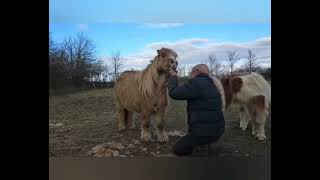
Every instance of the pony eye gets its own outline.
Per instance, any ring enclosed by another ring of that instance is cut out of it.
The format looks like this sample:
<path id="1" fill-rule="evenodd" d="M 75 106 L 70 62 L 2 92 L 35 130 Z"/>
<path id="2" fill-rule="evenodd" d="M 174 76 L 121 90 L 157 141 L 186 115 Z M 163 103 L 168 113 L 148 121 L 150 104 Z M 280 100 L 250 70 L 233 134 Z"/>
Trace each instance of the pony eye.
<path id="1" fill-rule="evenodd" d="M 174 60 L 172 58 L 171 61 L 172 65 L 174 62 Z"/>

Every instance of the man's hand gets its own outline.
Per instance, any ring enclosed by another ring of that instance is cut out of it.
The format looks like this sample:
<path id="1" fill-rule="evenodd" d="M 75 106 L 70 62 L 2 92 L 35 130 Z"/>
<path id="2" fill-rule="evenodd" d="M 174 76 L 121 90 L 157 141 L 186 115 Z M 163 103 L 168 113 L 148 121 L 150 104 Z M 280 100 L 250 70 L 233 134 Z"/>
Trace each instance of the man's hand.
<path id="1" fill-rule="evenodd" d="M 169 72 L 171 76 L 176 75 L 177 75 L 177 71 L 173 69 L 172 68 Z"/>
<path id="2" fill-rule="evenodd" d="M 173 75 L 177 76 L 178 71 L 177 70 L 172 68 L 169 72 L 171 76 L 175 76 Z"/>

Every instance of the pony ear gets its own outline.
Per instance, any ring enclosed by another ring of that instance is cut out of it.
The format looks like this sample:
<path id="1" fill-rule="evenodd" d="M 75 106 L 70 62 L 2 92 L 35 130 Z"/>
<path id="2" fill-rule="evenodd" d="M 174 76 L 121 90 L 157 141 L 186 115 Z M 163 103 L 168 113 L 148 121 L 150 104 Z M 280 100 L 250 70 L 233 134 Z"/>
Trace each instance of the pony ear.
<path id="1" fill-rule="evenodd" d="M 166 52 L 161 49 L 159 50 L 157 50 L 158 55 L 162 57 L 164 57 L 168 54 Z"/>
<path id="2" fill-rule="evenodd" d="M 161 52 L 160 55 L 161 53 L 161 57 L 165 57 L 167 53 L 165 52 Z"/>
<path id="3" fill-rule="evenodd" d="M 178 58 L 178 54 L 177 53 L 173 51 L 174 57 L 177 58 Z"/>

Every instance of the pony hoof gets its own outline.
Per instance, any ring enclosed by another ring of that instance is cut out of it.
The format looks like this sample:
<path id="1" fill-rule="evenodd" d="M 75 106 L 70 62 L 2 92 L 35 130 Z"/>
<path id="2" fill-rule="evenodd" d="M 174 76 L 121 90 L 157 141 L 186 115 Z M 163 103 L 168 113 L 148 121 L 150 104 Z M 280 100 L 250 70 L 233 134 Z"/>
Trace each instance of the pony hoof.
<path id="1" fill-rule="evenodd" d="M 151 139 L 150 135 L 144 135 L 140 137 L 141 140 L 145 142 L 150 142 L 151 140 Z"/>
<path id="2" fill-rule="evenodd" d="M 136 129 L 135 128 L 135 125 L 130 125 L 132 126 L 128 126 L 127 129 L 132 130 Z"/>
<path id="3" fill-rule="evenodd" d="M 257 135 L 256 138 L 260 141 L 262 141 L 266 140 L 266 136 L 264 135 Z"/>
<path id="4" fill-rule="evenodd" d="M 140 139 L 145 142 L 150 142 L 151 140 L 151 138 L 147 137 L 141 137 Z"/>
<path id="5" fill-rule="evenodd" d="M 167 134 L 162 134 L 158 136 L 158 141 L 162 143 L 164 143 L 169 142 L 169 138 L 168 138 Z"/>
<path id="6" fill-rule="evenodd" d="M 118 131 L 122 131 L 126 130 L 126 127 L 120 126 L 118 127 Z"/>

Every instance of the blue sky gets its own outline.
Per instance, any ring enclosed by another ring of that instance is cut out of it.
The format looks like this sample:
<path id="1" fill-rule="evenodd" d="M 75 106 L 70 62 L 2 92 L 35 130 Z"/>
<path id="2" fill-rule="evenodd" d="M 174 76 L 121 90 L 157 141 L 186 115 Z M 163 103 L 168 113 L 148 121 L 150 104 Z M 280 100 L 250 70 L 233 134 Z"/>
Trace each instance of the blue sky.
<path id="1" fill-rule="evenodd" d="M 55 23 L 83 23 L 87 24 L 105 22 L 156 22 L 165 23 L 169 22 L 210 23 L 270 23 L 271 17 L 271 4 L 270 0 L 198 0 L 194 1 L 180 0 L 163 0 L 159 1 L 143 0 L 60 0 L 49 0 L 50 22 Z"/>
<path id="2" fill-rule="evenodd" d="M 80 32 L 85 33 L 95 44 L 99 53 L 98 56 L 107 60 L 112 51 L 119 50 L 124 57 L 126 57 L 128 67 L 132 63 L 136 63 L 136 68 L 141 69 L 148 60 L 153 57 L 156 48 L 164 46 L 175 48 L 177 52 L 182 54 L 181 61 L 187 64 L 195 64 L 199 61 L 204 61 L 208 54 L 212 52 L 219 55 L 223 59 L 223 51 L 232 48 L 239 50 L 239 53 L 244 55 L 247 48 L 257 49 L 257 56 L 269 58 L 263 60 L 266 66 L 271 65 L 271 28 L 270 19 L 271 15 L 270 0 L 226 0 L 222 1 L 210 0 L 198 0 L 194 2 L 175 0 L 164 0 L 156 2 L 150 1 L 136 1 L 120 0 L 116 1 L 88 0 L 70 0 L 66 1 L 58 0 L 50 0 L 49 17 L 50 22 L 49 28 L 54 40 L 61 41 L 71 35 L 73 36 Z"/>
<path id="3" fill-rule="evenodd" d="M 87 25 L 54 24 L 50 25 L 50 30 L 54 39 L 58 41 L 62 41 L 65 38 L 71 35 L 75 35 L 81 32 L 85 33 L 89 38 L 93 40 L 99 51 L 99 55 L 106 55 L 114 50 L 120 50 L 123 55 L 127 55 L 143 49 L 145 45 L 153 42 L 164 41 L 176 41 L 184 39 L 197 38 L 207 38 L 213 41 L 222 42 L 226 41 L 237 42 L 253 41 L 258 38 L 270 36 L 270 25 L 266 24 L 241 24 L 231 25 L 233 24 L 226 25 L 204 24 L 179 24 L 175 27 L 169 27 L 165 28 L 163 24 L 158 27 L 151 27 L 154 25 L 148 24 L 118 23 L 102 23 L 98 24 Z"/>

